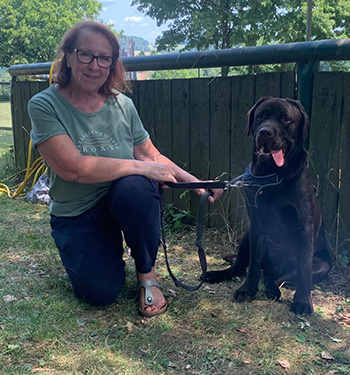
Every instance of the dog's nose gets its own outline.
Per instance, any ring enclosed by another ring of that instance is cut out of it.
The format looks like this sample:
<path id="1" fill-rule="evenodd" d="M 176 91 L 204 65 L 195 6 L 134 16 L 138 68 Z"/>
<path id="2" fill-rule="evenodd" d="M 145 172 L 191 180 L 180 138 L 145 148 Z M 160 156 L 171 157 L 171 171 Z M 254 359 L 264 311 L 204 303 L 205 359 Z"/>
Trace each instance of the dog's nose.
<path id="1" fill-rule="evenodd" d="M 266 138 L 270 138 L 274 136 L 274 132 L 273 129 L 266 127 L 262 127 L 259 131 L 259 135 L 262 137 Z"/>

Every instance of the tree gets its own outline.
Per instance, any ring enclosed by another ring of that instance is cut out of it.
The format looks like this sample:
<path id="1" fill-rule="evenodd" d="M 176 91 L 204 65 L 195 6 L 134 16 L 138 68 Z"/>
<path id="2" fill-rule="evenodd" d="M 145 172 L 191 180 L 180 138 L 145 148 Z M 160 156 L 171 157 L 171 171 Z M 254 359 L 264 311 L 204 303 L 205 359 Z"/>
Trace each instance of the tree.
<path id="1" fill-rule="evenodd" d="M 10 82 L 11 78 L 11 76 L 8 72 L 7 69 L 1 68 L 0 69 L 0 82 Z"/>
<path id="2" fill-rule="evenodd" d="M 307 0 L 301 0 L 165 0 L 133 0 L 132 5 L 137 5 L 138 9 L 157 21 L 158 25 L 169 23 L 169 29 L 164 31 L 162 36 L 157 38 L 156 43 L 158 50 L 172 50 L 180 43 L 187 41 L 184 50 L 205 50 L 209 48 L 222 49 L 240 46 L 255 46 L 265 44 L 304 41 L 306 36 L 306 22 Z M 348 0 L 313 0 L 313 9 L 312 40 L 318 39 L 347 37 L 349 33 L 350 15 Z"/>
<path id="3" fill-rule="evenodd" d="M 87 19 L 95 19 L 100 13 L 102 9 L 102 5 L 96 0 L 0 0 L 0 66 L 8 66 L 12 64 L 25 63 L 32 63 L 52 61 L 55 55 L 57 46 L 65 32 L 73 25 L 78 22 Z"/>

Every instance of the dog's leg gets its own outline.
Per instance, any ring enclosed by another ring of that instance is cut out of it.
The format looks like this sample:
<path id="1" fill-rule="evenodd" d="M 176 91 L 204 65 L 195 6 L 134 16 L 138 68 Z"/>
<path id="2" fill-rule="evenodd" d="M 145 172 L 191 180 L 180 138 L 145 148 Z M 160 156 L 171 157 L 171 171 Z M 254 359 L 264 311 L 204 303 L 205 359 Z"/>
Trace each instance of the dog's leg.
<path id="1" fill-rule="evenodd" d="M 328 262 L 324 261 L 324 260 L 314 256 L 312 263 L 312 284 L 316 284 L 326 279 L 331 268 Z M 277 286 L 282 284 L 296 288 L 298 277 L 298 271 L 296 266 L 294 270 L 293 268 L 290 272 L 283 275 L 276 280 Z"/>
<path id="2" fill-rule="evenodd" d="M 280 284 L 276 281 L 278 277 L 276 276 L 281 273 L 275 269 L 275 265 L 272 254 L 270 249 L 267 249 L 265 254 L 263 258 L 263 263 L 262 265 L 264 277 L 265 293 L 266 297 L 273 300 L 277 300 L 280 298 L 281 294 L 279 287 Z"/>
<path id="3" fill-rule="evenodd" d="M 257 236 L 251 228 L 249 237 L 250 247 L 249 268 L 247 277 L 245 281 L 241 287 L 234 293 L 233 298 L 236 302 L 251 301 L 257 293 L 261 269 L 261 256 L 264 249 L 260 247 L 262 244 L 261 238 L 258 234 Z"/>
<path id="4" fill-rule="evenodd" d="M 313 313 L 313 305 L 311 296 L 312 282 L 313 254 L 314 245 L 313 226 L 314 225 L 310 224 L 305 226 L 303 233 L 298 237 L 297 256 L 297 262 L 298 274 L 296 290 L 291 308 L 292 311 L 297 314 L 306 314 L 308 315 Z"/>
<path id="5" fill-rule="evenodd" d="M 207 272 L 206 278 L 206 282 L 211 283 L 217 283 L 221 282 L 225 280 L 231 280 L 232 278 L 241 276 L 245 273 L 249 263 L 249 254 L 250 250 L 249 243 L 249 232 L 247 232 L 242 239 L 240 243 L 238 252 L 237 257 L 235 261 L 231 267 L 224 270 Z"/>
<path id="6" fill-rule="evenodd" d="M 331 268 L 331 267 L 328 262 L 324 261 L 324 260 L 314 256 L 312 269 L 313 273 L 312 278 L 314 284 L 318 283 L 326 279 Z"/>
<path id="7" fill-rule="evenodd" d="M 324 225 L 322 221 L 321 227 L 316 241 L 316 250 L 314 255 L 313 264 L 313 283 L 317 283 L 322 281 L 326 279 L 330 270 L 332 269 L 333 263 L 333 255 L 327 243 L 326 238 L 324 232 Z"/>

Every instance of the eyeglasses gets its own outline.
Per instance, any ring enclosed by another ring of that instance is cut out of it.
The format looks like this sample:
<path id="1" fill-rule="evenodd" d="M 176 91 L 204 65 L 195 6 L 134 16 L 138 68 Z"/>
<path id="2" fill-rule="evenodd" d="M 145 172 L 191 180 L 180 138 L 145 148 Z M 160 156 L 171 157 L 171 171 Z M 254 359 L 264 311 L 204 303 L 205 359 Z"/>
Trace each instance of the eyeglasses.
<path id="1" fill-rule="evenodd" d="M 106 55 L 102 55 L 96 56 L 89 52 L 84 50 L 74 49 L 73 50 L 75 53 L 76 51 L 77 59 L 80 63 L 86 64 L 90 64 L 95 58 L 97 61 L 97 63 L 99 67 L 104 68 L 110 68 L 114 61 L 113 57 Z"/>

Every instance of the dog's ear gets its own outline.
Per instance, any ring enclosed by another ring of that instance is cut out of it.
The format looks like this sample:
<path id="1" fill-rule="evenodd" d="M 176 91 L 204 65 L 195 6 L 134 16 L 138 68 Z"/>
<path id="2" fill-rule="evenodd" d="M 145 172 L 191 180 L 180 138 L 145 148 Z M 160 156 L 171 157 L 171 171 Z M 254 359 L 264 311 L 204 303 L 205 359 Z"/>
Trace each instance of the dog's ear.
<path id="1" fill-rule="evenodd" d="M 298 109 L 301 115 L 300 132 L 301 133 L 299 133 L 302 138 L 304 142 L 308 140 L 309 134 L 309 117 L 300 101 L 291 99 L 285 99 Z"/>
<path id="2" fill-rule="evenodd" d="M 254 115 L 257 108 L 260 104 L 269 99 L 271 98 L 269 97 L 262 97 L 258 99 L 258 100 L 248 112 L 247 115 L 247 124 L 245 132 L 246 136 L 248 136 L 251 134 L 253 134 L 252 130 L 254 119 Z"/>

